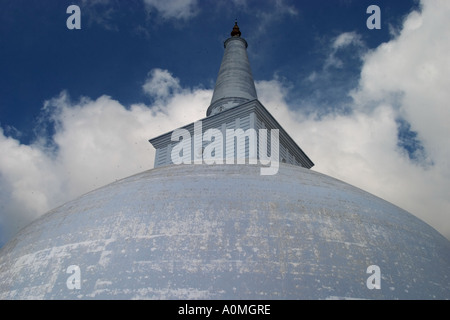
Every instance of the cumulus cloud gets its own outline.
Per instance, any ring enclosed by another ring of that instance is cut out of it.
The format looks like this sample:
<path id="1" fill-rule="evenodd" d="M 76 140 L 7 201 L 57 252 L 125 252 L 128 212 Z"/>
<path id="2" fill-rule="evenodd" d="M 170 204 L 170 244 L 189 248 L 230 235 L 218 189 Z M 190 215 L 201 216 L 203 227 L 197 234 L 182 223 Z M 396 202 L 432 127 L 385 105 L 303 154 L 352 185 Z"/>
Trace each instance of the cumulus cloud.
<path id="1" fill-rule="evenodd" d="M 152 105 L 138 104 L 127 107 L 108 96 L 102 96 L 96 99 L 82 98 L 73 102 L 66 91 L 45 102 L 42 112 L 43 117 L 50 120 L 45 125 L 52 127 L 54 133 L 50 138 L 43 134 L 31 145 L 24 145 L 14 138 L 5 136 L 4 132 L 0 129 L 0 147 L 2 151 L 0 158 L 0 228 L 0 232 L 6 239 L 13 235 L 17 230 L 47 211 L 84 193 L 119 179 L 153 167 L 154 149 L 147 140 L 156 136 L 204 117 L 212 95 L 211 91 L 199 89 L 195 90 L 179 88 L 179 80 L 165 70 L 156 69 L 151 72 L 143 87 L 146 92 L 154 98 Z"/>
<path id="2" fill-rule="evenodd" d="M 450 1 L 433 0 L 424 2 L 422 12 L 413 12 L 405 19 L 403 27 L 396 37 L 362 56 L 363 65 L 359 84 L 351 93 L 353 100 L 351 112 L 334 112 L 318 116 L 313 113 L 292 108 L 286 100 L 290 89 L 277 79 L 256 82 L 259 99 L 316 164 L 313 169 L 350 183 L 385 199 L 409 211 L 430 224 L 450 239 L 450 199 L 447 194 L 450 187 L 450 168 L 448 160 L 450 155 L 448 118 L 450 114 L 446 103 L 450 100 L 449 82 L 450 64 L 448 59 L 450 31 Z M 153 69 L 142 87 L 152 102 L 125 106 L 108 96 L 102 96 L 96 99 L 82 98 L 74 102 L 66 91 L 47 101 L 42 111 L 53 130 L 51 136 L 43 135 L 32 144 L 26 146 L 0 129 L 0 202 L 1 206 L 0 225 L 8 238 L 20 227 L 52 208 L 88 191 L 118 179 L 152 168 L 154 153 L 148 139 L 203 118 L 212 95 L 212 90 L 184 88 L 178 79 L 167 70 Z M 399 145 L 399 117 L 409 124 L 432 162 L 424 164 L 419 160 L 411 158 L 406 150 Z M 338 37 L 330 44 L 330 50 L 339 49 L 359 41 L 357 35 L 349 33 Z"/>
<path id="3" fill-rule="evenodd" d="M 435 224 L 440 231 L 450 234 L 450 200 L 448 195 L 450 172 L 450 147 L 448 140 L 450 133 L 448 122 L 450 115 L 448 104 L 450 97 L 448 89 L 450 85 L 450 61 L 447 56 L 450 49 L 450 25 L 448 18 L 450 11 L 450 2 L 443 0 L 423 1 L 421 13 L 414 11 L 408 15 L 398 36 L 365 56 L 359 87 L 352 93 L 357 105 L 363 108 L 376 106 L 385 103 L 391 105 L 397 116 L 406 120 L 417 133 L 418 139 L 422 142 L 425 152 L 434 164 L 430 167 L 399 168 L 399 172 L 403 172 L 404 181 L 409 181 L 411 186 L 404 185 L 405 191 L 391 190 L 397 197 L 401 197 L 400 204 L 411 211 L 415 212 L 426 221 Z M 409 195 L 404 194 L 406 190 L 410 191 Z"/>
<path id="4" fill-rule="evenodd" d="M 179 79 L 175 78 L 168 70 L 164 70 L 157 68 L 149 72 L 149 77 L 145 83 L 142 87 L 144 92 L 150 96 L 159 99 L 165 100 L 175 94 L 180 92 L 181 90 Z"/>
<path id="5" fill-rule="evenodd" d="M 313 170 L 326 174 L 349 183 L 374 194 L 407 210 L 434 227 L 448 238 L 450 238 L 450 203 L 447 192 L 450 187 L 447 169 L 440 166 L 424 167 L 410 160 L 406 152 L 398 148 L 398 126 L 396 122 L 397 112 L 393 106 L 381 103 L 369 111 L 356 110 L 350 114 L 329 114 L 320 118 L 293 110 L 285 101 L 282 84 L 276 80 L 256 82 L 260 100 L 315 163 Z"/>
<path id="6" fill-rule="evenodd" d="M 450 111 L 448 107 L 450 80 L 450 61 L 447 56 L 450 49 L 450 24 L 447 17 L 450 13 L 450 2 L 437 0 L 423 2 L 422 12 L 414 11 L 405 18 L 402 29 L 395 38 L 364 55 L 360 83 L 351 93 L 353 112 L 344 115 L 335 113 L 317 117 L 313 114 L 306 116 L 291 110 L 284 100 L 281 85 L 275 82 L 259 84 L 258 94 L 262 100 L 269 96 L 260 93 L 273 88 L 279 92 L 268 99 L 268 107 L 317 164 L 314 169 L 360 187 L 400 206 L 430 224 L 450 239 L 450 199 L 447 194 L 450 187 L 450 146 L 448 142 Z M 416 135 L 423 148 L 424 158 L 412 159 L 407 150 L 399 146 L 399 128 L 398 119 L 407 122 Z M 359 39 L 347 34 L 336 38 L 331 47 L 340 48 Z"/>
<path id="7" fill-rule="evenodd" d="M 450 111 L 448 107 L 449 97 L 448 89 L 450 85 L 450 61 L 448 57 L 450 46 L 448 39 L 450 35 L 449 25 L 447 17 L 450 11 L 450 3 L 446 1 L 435 0 L 424 2 L 422 13 L 412 12 L 404 22 L 404 26 L 399 36 L 395 39 L 382 45 L 365 57 L 365 63 L 361 73 L 361 80 L 360 87 L 354 93 L 354 98 L 363 106 L 367 100 L 378 101 L 383 100 L 394 103 L 393 98 L 401 96 L 401 100 L 397 102 L 400 114 L 404 117 L 419 134 L 420 139 L 425 143 L 428 150 L 438 164 L 448 163 L 448 139 L 450 131 L 448 124 L 450 117 Z"/>

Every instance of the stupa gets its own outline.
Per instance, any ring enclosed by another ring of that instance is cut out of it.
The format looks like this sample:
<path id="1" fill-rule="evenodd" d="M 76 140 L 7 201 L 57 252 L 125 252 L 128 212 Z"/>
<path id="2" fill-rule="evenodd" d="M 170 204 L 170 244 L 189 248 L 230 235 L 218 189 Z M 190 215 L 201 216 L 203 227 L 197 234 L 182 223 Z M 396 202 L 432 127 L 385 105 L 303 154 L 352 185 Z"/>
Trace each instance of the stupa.
<path id="1" fill-rule="evenodd" d="M 450 299 L 450 242 L 426 223 L 396 206 L 351 185 L 311 170 L 312 161 L 258 100 L 246 52 L 247 44 L 236 23 L 229 39 L 225 40 L 225 51 L 211 103 L 201 124 L 194 123 L 150 140 L 157 150 L 154 169 L 123 179 L 88 193 L 49 212 L 23 229 L 0 250 L 0 299 Z M 235 130 L 228 143 L 208 147 L 230 131 Z M 233 157 L 234 163 L 220 161 L 220 157 Z M 269 166 L 277 169 L 269 174 L 261 174 Z M 277 135 L 265 135 L 269 130 L 276 131 Z M 259 153 L 264 143 L 268 142 L 263 153 Z"/>

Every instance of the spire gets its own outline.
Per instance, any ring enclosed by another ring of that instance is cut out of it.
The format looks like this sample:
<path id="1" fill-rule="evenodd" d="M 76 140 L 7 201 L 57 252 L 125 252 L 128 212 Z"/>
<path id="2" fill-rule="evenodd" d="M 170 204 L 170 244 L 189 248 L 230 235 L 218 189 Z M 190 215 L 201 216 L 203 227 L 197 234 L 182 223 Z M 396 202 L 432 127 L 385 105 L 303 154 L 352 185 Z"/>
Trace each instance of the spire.
<path id="1" fill-rule="evenodd" d="M 257 99 L 256 90 L 246 50 L 248 45 L 245 39 L 241 37 L 241 33 L 238 25 L 236 21 L 230 36 L 224 43 L 225 50 L 224 54 L 218 75 L 211 103 L 207 111 L 207 116 L 212 115 L 241 104 L 251 100 Z"/>
<path id="2" fill-rule="evenodd" d="M 232 37 L 236 36 L 239 37 L 241 36 L 241 33 L 237 24 L 237 19 L 235 22 L 235 26 L 234 26 L 232 31 L 231 34 Z"/>

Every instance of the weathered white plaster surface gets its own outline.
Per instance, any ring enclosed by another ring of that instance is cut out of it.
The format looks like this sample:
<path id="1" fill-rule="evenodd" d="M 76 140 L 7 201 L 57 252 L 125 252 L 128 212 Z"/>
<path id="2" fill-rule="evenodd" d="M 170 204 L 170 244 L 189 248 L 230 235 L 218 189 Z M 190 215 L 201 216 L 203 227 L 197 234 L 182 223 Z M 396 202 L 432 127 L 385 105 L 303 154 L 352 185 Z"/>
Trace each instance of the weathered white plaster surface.
<path id="1" fill-rule="evenodd" d="M 238 37 L 231 37 L 224 42 L 225 50 L 219 71 L 214 90 L 210 106 L 207 111 L 207 115 L 214 114 L 251 100 L 257 99 L 257 94 L 246 49 L 248 44 L 245 39 Z"/>
<path id="2" fill-rule="evenodd" d="M 261 177 L 259 165 L 182 165 L 158 168 L 121 180 L 91 192 L 48 213 L 24 229 L 0 250 L 0 299 L 276 299 L 331 299 L 352 298 L 375 299 L 422 299 L 449 298 L 450 242 L 421 220 L 393 205 L 361 190 L 327 176 L 297 166 L 281 165 L 277 175 Z M 69 290 L 65 284 L 69 276 L 65 271 L 69 265 L 79 265 L 81 272 L 81 289 Z M 369 290 L 366 285 L 368 265 L 378 265 L 381 270 L 381 289 Z"/>

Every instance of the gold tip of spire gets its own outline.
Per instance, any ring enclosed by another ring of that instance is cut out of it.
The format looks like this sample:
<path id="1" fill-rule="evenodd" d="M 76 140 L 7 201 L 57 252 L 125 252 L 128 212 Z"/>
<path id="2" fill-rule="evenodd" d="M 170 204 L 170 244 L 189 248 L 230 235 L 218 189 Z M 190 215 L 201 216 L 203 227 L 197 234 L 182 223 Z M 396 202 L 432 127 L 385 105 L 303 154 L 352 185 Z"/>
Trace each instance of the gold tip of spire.
<path id="1" fill-rule="evenodd" d="M 240 37 L 241 35 L 241 33 L 237 24 L 237 20 L 236 19 L 235 24 L 231 33 L 231 36 L 234 37 Z"/>

